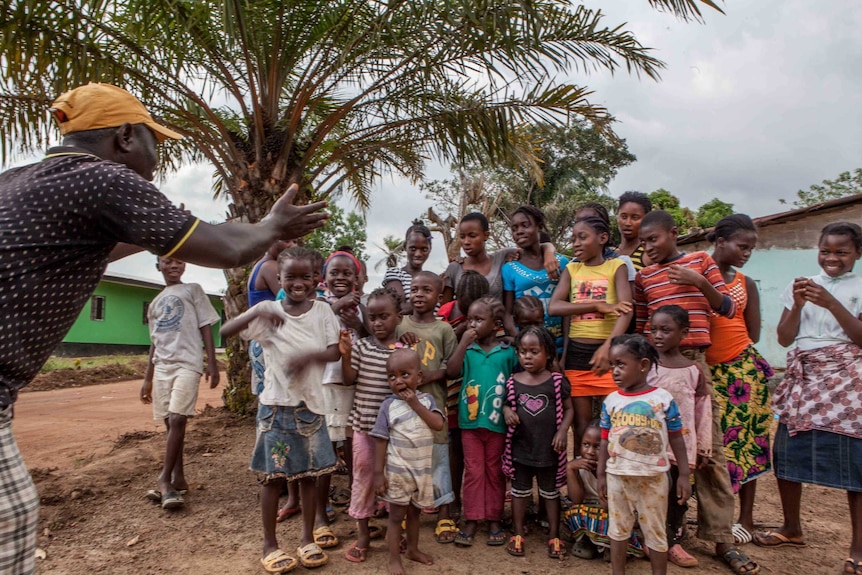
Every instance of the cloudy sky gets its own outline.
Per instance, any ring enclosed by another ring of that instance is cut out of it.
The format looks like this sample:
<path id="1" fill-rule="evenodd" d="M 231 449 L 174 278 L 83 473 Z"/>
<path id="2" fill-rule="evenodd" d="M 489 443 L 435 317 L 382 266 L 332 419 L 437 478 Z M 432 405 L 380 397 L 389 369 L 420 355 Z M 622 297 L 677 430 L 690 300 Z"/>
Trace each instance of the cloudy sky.
<path id="1" fill-rule="evenodd" d="M 603 8 L 608 26 L 624 24 L 667 65 L 660 82 L 601 71 L 571 78 L 573 82 L 590 86 L 595 92 L 592 101 L 608 108 L 618 121 L 616 130 L 639 160 L 619 173 L 608 190 L 614 197 L 631 188 L 647 192 L 663 187 L 680 197 L 684 205 L 695 208 L 715 197 L 734 204 L 736 209 L 756 217 L 786 210 L 779 198 L 793 199 L 796 191 L 862 165 L 859 98 L 862 64 L 862 3 L 849 0 L 814 2 L 803 0 L 728 0 L 723 14 L 707 11 L 704 24 L 684 23 L 650 9 L 646 1 L 604 2 L 587 0 L 587 6 Z M 368 237 L 402 236 L 411 219 L 424 213 L 430 204 L 413 184 L 389 178 L 380 183 L 368 215 Z M 182 202 L 206 221 L 223 221 L 226 203 L 210 200 L 211 168 L 193 165 L 168 178 L 161 187 L 176 203 Z M 159 279 L 150 256 L 138 256 L 112 265 L 110 270 Z M 210 291 L 220 291 L 226 285 L 220 272 L 189 267 L 186 280 L 199 282 Z M 441 242 L 437 242 L 426 269 L 441 271 L 446 264 Z M 426 175 L 432 179 L 449 177 L 445 167 L 431 164 Z M 383 255 L 369 243 L 370 267 Z"/>

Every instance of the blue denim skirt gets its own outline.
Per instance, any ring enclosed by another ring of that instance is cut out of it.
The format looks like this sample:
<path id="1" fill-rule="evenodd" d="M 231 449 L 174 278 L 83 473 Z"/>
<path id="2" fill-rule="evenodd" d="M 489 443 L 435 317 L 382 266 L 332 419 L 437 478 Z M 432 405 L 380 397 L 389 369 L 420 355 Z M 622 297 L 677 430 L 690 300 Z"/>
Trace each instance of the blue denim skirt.
<path id="1" fill-rule="evenodd" d="M 813 484 L 855 492 L 862 492 L 862 439 L 855 438 L 839 434 L 818 430 L 800 432 L 791 437 L 785 424 L 779 424 L 774 441 L 774 469 L 776 477 L 789 481 Z"/>
<path id="2" fill-rule="evenodd" d="M 250 466 L 251 470 L 264 475 L 264 483 L 272 479 L 281 478 L 291 480 L 322 475 L 333 472 L 336 468 L 336 456 L 329 437 L 324 416 L 313 413 L 303 404 L 294 407 L 278 406 L 270 406 L 259 404 L 257 416 L 257 436 Z"/>

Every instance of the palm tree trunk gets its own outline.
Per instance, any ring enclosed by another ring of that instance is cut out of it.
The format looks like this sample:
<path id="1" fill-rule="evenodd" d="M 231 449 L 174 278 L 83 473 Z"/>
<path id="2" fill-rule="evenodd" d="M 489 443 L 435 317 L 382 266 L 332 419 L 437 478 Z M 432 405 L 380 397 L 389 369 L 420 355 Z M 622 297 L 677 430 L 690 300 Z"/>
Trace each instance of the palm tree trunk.
<path id="1" fill-rule="evenodd" d="M 227 367 L 227 379 L 222 396 L 224 404 L 231 412 L 239 414 L 253 414 L 256 397 L 251 392 L 251 368 L 246 346 L 239 336 L 226 337 Z M 224 299 L 225 310 L 228 319 L 236 316 L 248 309 L 247 286 L 248 273 L 250 268 L 236 268 L 223 270 L 228 284 Z"/>

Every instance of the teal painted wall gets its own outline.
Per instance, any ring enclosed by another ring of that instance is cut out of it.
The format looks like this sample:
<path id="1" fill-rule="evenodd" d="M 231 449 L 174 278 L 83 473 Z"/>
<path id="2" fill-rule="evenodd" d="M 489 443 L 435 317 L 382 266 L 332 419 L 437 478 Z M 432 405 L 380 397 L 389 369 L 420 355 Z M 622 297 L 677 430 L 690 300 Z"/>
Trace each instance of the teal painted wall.
<path id="1" fill-rule="evenodd" d="M 755 250 L 747 264 L 741 271 L 756 281 L 759 289 L 761 304 L 762 327 L 760 340 L 756 345 L 757 349 L 769 362 L 774 367 L 786 368 L 786 349 L 778 344 L 776 330 L 783 308 L 781 297 L 785 289 L 796 277 L 817 275 L 820 271 L 817 261 L 817 249 L 805 249 L 795 250 L 774 248 L 766 250 Z"/>
<path id="2" fill-rule="evenodd" d="M 144 303 L 152 301 L 161 289 L 133 286 L 101 280 L 93 295 L 105 297 L 104 321 L 90 320 L 92 296 L 64 339 L 63 343 L 78 343 L 114 345 L 135 345 L 148 346 L 150 342 L 148 327 L 144 322 Z M 222 315 L 223 305 L 221 298 L 211 296 L 210 300 L 218 313 Z M 218 330 L 220 326 L 219 322 L 212 327 L 215 344 L 220 345 Z"/>

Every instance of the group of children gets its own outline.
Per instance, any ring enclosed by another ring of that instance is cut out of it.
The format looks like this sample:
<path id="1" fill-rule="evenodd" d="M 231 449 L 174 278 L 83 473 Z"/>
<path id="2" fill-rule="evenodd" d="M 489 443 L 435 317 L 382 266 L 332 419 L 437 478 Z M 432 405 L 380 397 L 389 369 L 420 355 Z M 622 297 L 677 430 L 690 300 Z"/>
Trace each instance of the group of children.
<path id="1" fill-rule="evenodd" d="M 781 532 L 753 533 L 754 481 L 770 469 L 770 404 L 766 384 L 773 371 L 752 345 L 759 339 L 759 304 L 755 283 L 738 272 L 756 247 L 757 231 L 749 217 L 739 214 L 722 219 L 708 238 L 716 245 L 713 255 L 678 251 L 676 224 L 668 212 L 652 210 L 646 195 L 627 191 L 616 211 L 622 242 L 612 249 L 608 211 L 594 203 L 577 210 L 571 261 L 543 240 L 544 217 L 534 206 L 521 207 L 510 220 L 515 248 L 487 254 L 488 221 L 480 214 L 465 216 L 458 231 L 466 258 L 452 263 L 443 277 L 422 269 L 431 248 L 431 232 L 417 222 L 406 233 L 408 265 L 387 272 L 383 287 L 361 295 L 364 267 L 347 248 L 335 252 L 320 266 L 313 251 L 293 246 L 277 254 L 277 273 L 283 299 L 265 299 L 223 325 L 221 335 L 239 335 L 260 345 L 265 366 L 251 469 L 262 475 L 263 569 L 282 574 L 297 566 L 316 567 L 329 561 L 324 550 L 340 544 L 325 518 L 330 476 L 338 467 L 337 443 L 345 447 L 350 486 L 349 515 L 357 521 L 357 537 L 343 555 L 351 562 L 366 561 L 371 541 L 385 531 L 372 520 L 388 511 L 389 573 L 403 574 L 402 557 L 430 565 L 433 559 L 418 547 L 419 512 L 436 509 L 436 542 L 472 547 L 481 522 L 487 522 L 486 544 L 503 546 L 513 556 L 525 555 L 526 516 L 533 499 L 534 481 L 548 532 L 547 555 L 558 560 L 568 553 L 559 532 L 562 525 L 574 541 L 571 553 L 588 560 L 605 554 L 615 574 L 624 573 L 627 555 L 648 556 L 655 574 L 665 573 L 668 559 L 681 567 L 698 565 L 682 546 L 687 505 L 694 484 L 697 494 L 698 538 L 714 542 L 716 552 L 736 575 L 756 575 L 761 569 L 736 546 L 751 540 L 768 547 L 792 540 Z M 809 304 L 821 307 L 858 353 L 859 312 L 838 300 L 799 280 L 789 303 L 797 332 L 779 333 L 789 345 L 807 327 L 797 310 Z M 302 537 L 296 558 L 279 547 L 276 535 L 279 499 L 288 482 L 295 482 L 302 504 Z M 821 245 L 838 236 L 849 264 L 822 268 L 827 276 L 849 274 L 862 252 L 862 233 L 854 223 L 824 230 Z M 171 477 L 167 459 L 159 487 L 172 491 Z M 511 497 L 511 535 L 504 530 L 504 507 Z M 733 521 L 734 493 L 740 493 L 740 517 Z M 569 461 L 568 434 L 574 438 L 574 457 Z"/>

